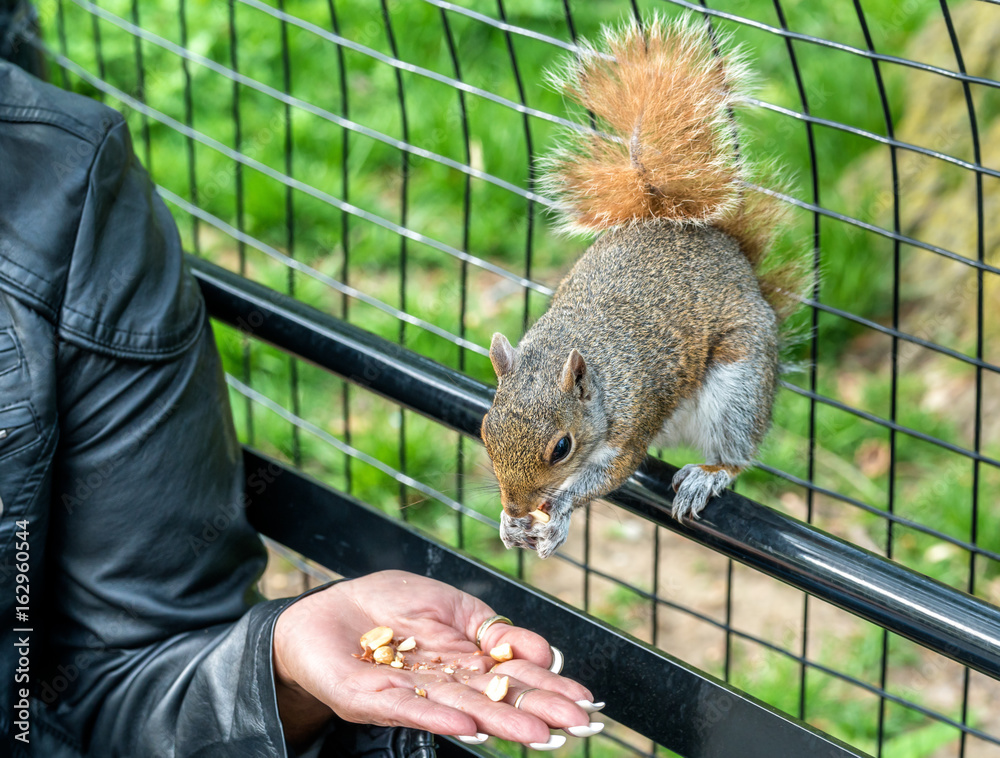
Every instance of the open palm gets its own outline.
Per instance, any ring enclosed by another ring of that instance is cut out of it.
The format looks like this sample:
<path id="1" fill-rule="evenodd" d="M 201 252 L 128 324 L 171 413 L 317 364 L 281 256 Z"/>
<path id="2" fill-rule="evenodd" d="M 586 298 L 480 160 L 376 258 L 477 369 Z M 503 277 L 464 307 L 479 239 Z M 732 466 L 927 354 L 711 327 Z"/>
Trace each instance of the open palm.
<path id="1" fill-rule="evenodd" d="M 274 630 L 274 661 L 282 720 L 290 741 L 308 734 L 328 718 L 331 710 L 346 721 L 418 728 L 445 735 L 490 734 L 505 739 L 529 743 L 546 743 L 550 728 L 585 727 L 590 716 L 576 701 L 592 701 L 592 694 L 580 684 L 548 671 L 553 655 L 548 642 L 534 632 L 504 624 L 492 624 L 483 636 L 483 651 L 474 642 L 480 624 L 495 614 L 485 603 L 446 584 L 406 572 L 387 571 L 340 583 L 300 599 L 281 614 Z M 396 640 L 415 637 L 416 647 L 404 654 L 405 669 L 361 660 L 360 636 L 378 626 L 390 627 Z M 483 694 L 494 676 L 509 677 L 507 697 L 495 703 Z M 506 642 L 511 646 L 515 658 L 499 665 L 484 652 Z M 513 705 L 519 693 L 532 689 L 516 710 Z"/>

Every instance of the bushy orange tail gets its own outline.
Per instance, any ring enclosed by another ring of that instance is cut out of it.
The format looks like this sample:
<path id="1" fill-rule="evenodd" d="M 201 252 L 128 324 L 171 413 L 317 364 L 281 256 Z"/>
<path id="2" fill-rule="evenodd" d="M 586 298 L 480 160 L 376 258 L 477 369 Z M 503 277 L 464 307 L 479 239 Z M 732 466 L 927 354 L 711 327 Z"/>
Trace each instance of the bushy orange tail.
<path id="1" fill-rule="evenodd" d="M 569 226 L 597 232 L 631 222 L 653 218 L 700 223 L 715 221 L 734 208 L 742 191 L 738 184 L 742 171 L 733 134 L 730 109 L 741 102 L 745 68 L 732 58 L 715 54 L 707 30 L 686 19 L 668 23 L 657 17 L 642 26 L 634 20 L 622 29 L 605 29 L 600 48 L 585 46 L 585 52 L 572 61 L 565 71 L 550 77 L 566 94 L 595 115 L 598 134 L 577 131 L 568 136 L 569 142 L 553 156 L 547 167 L 548 188 L 554 193 Z"/>
<path id="2" fill-rule="evenodd" d="M 605 28 L 600 46 L 583 45 L 584 50 L 562 71 L 550 75 L 553 84 L 595 116 L 595 130 L 572 131 L 543 167 L 542 188 L 555 200 L 566 231 L 601 232 L 614 227 L 660 218 L 680 224 L 713 224 L 733 235 L 755 268 L 759 270 L 774 236 L 778 213 L 774 200 L 747 187 L 749 170 L 739 151 L 733 108 L 746 102 L 747 69 L 736 53 L 718 53 L 707 28 L 688 16 L 669 23 L 658 16 L 642 24 L 633 20 L 620 29 Z M 764 293 L 782 318 L 792 309 L 801 277 L 787 267 L 758 273 Z"/>

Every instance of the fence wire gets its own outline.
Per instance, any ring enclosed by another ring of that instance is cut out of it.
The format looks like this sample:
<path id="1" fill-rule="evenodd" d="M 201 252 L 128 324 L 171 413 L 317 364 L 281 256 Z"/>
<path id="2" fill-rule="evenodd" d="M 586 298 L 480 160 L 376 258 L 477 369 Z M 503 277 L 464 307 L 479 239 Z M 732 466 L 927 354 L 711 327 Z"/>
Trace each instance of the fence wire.
<path id="1" fill-rule="evenodd" d="M 545 86 L 543 74 L 601 27 L 635 14 L 694 12 L 744 50 L 759 76 L 759 92 L 741 119 L 749 136 L 746 152 L 784 167 L 791 220 L 780 245 L 806 250 L 818 277 L 796 324 L 801 338 L 788 358 L 804 367 L 782 382 L 772 435 L 758 466 L 737 485 L 747 495 L 995 604 L 1000 600 L 1000 310 L 1000 91 L 1000 18 L 993 3 L 801 2 L 643 2 L 356 0 L 350 2 L 155 0 L 46 0 L 37 4 L 42 32 L 26 41 L 45 53 L 53 82 L 103 100 L 126 113 L 142 159 L 181 227 L 185 248 L 487 382 L 493 378 L 484 347 L 495 330 L 516 338 L 534 320 L 585 243 L 555 237 L 545 216 L 552 204 L 533 184 L 539 159 L 565 129 L 587 128 L 585 119 Z M 216 325 L 242 439 L 400 517 L 876 756 L 1000 756 L 1000 687 L 998 683 L 648 523 L 596 503 L 576 518 L 570 540 L 553 561 L 501 550 L 496 534 L 499 505 L 482 448 L 236 331 Z M 564 749 L 566 755 L 669 755 L 625 728 L 610 728 L 597 739 Z M 677 465 L 698 459 L 693 451 L 661 451 Z"/>

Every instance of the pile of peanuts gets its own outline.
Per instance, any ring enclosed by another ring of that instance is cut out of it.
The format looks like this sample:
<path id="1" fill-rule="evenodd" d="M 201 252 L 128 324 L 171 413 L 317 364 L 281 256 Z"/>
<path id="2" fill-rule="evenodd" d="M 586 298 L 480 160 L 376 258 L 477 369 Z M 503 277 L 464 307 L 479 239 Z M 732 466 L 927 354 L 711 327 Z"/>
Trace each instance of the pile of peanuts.
<path id="1" fill-rule="evenodd" d="M 415 638 L 411 636 L 394 644 L 394 630 L 383 625 L 372 629 L 361 636 L 360 643 L 363 653 L 358 658 L 379 665 L 387 665 L 396 669 L 426 670 L 431 667 L 426 663 L 418 663 L 407 667 L 405 653 L 413 651 L 418 647 Z M 495 675 L 484 690 L 484 694 L 492 701 L 500 702 L 507 694 L 509 678 Z M 491 658 L 499 663 L 514 659 L 513 651 L 509 643 L 503 643 L 490 651 Z M 456 669 L 452 666 L 445 666 L 441 671 L 451 675 Z M 421 688 L 415 688 L 416 694 L 426 698 L 426 691 Z M 433 663 L 441 663 L 440 659 L 435 659 Z"/>

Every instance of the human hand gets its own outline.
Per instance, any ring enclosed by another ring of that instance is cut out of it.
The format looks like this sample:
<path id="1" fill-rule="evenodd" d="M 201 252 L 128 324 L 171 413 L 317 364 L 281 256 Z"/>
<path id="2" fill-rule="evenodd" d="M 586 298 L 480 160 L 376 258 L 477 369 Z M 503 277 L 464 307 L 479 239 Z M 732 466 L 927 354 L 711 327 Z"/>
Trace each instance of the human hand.
<path id="1" fill-rule="evenodd" d="M 350 722 L 419 728 L 441 735 L 465 735 L 468 742 L 481 742 L 489 735 L 530 744 L 537 749 L 553 749 L 563 744 L 566 738 L 550 734 L 550 728 L 567 729 L 581 736 L 595 734 L 603 725 L 590 725 L 593 695 L 584 686 L 549 671 L 554 653 L 543 637 L 524 629 L 500 623 L 492 624 L 482 635 L 482 652 L 474 640 L 481 623 L 495 614 L 485 603 L 442 582 L 401 571 L 385 571 L 337 584 L 295 602 L 279 615 L 274 632 L 274 664 L 280 713 L 287 740 L 294 745 L 309 739 L 333 713 Z M 414 636 L 418 647 L 405 654 L 407 668 L 401 669 L 360 660 L 360 636 L 377 626 L 391 627 L 396 640 Z M 482 693 L 495 675 L 510 677 L 508 693 L 501 702 L 493 702 Z M 509 642 L 515 657 L 498 665 L 485 651 Z M 517 708 L 512 707 L 519 695 L 529 690 Z"/>

